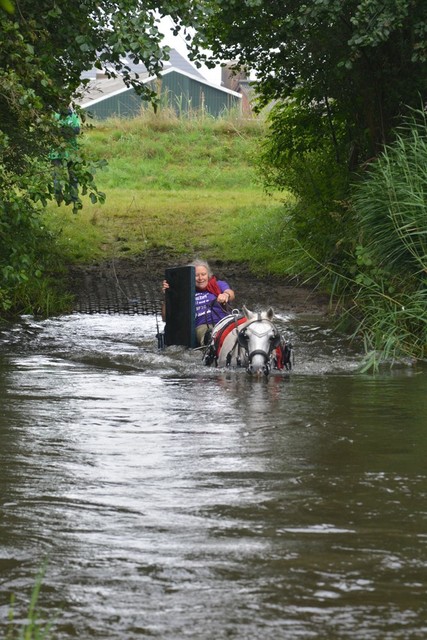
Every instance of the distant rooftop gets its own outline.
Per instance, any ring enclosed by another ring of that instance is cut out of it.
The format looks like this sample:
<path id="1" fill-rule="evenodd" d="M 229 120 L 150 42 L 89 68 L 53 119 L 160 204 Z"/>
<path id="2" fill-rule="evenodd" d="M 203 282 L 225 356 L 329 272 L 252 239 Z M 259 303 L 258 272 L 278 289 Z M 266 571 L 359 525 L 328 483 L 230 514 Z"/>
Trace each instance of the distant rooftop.
<path id="1" fill-rule="evenodd" d="M 115 95 L 127 90 L 122 77 L 108 78 L 105 73 L 98 69 L 94 68 L 83 73 L 81 77 L 90 81 L 84 89 L 84 95 L 82 99 L 78 101 L 83 107 L 95 101 L 101 100 L 106 97 Z M 185 75 L 200 81 L 207 85 L 214 86 L 230 93 L 235 93 L 223 87 L 214 84 L 206 79 L 187 59 L 174 49 L 170 49 L 170 59 L 164 62 L 163 73 L 167 74 L 174 69 Z M 151 77 L 143 63 L 136 64 L 126 57 L 123 61 L 131 70 L 132 73 L 138 74 L 139 80 L 144 81 Z"/>
<path id="2" fill-rule="evenodd" d="M 163 62 L 163 68 L 166 70 L 173 67 L 193 76 L 200 78 L 198 79 L 206 80 L 204 76 L 199 72 L 195 66 L 190 63 L 187 59 L 174 49 L 171 49 L 169 53 L 170 59 Z M 129 57 L 125 57 L 121 60 L 131 69 L 131 72 L 136 73 L 143 79 L 149 76 L 147 69 L 143 63 L 135 64 Z M 94 79 L 101 73 L 99 69 L 93 68 L 83 72 L 81 77 L 85 79 Z"/>

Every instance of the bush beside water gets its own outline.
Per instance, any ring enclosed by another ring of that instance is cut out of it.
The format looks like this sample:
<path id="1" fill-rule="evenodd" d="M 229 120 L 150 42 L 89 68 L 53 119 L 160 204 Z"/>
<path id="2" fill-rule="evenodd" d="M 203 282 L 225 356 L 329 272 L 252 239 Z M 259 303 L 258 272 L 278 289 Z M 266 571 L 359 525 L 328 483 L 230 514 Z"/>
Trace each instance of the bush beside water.
<path id="1" fill-rule="evenodd" d="M 308 116 L 294 105 L 280 105 L 272 115 L 272 127 L 266 138 L 261 156 L 261 165 L 266 185 L 277 188 L 290 187 L 295 197 L 295 203 L 286 205 L 284 220 L 275 219 L 280 239 L 275 262 L 284 273 L 296 273 L 331 293 L 331 302 L 340 309 L 340 322 L 364 340 L 367 355 L 364 368 L 376 370 L 381 362 L 393 363 L 397 358 L 425 359 L 427 348 L 427 129 L 425 112 L 412 111 L 395 132 L 394 139 L 377 158 L 372 160 L 359 172 L 351 171 L 347 160 L 350 152 L 346 135 L 341 135 L 340 121 L 335 122 L 337 135 L 333 144 L 330 134 L 319 125 L 312 129 L 300 126 L 299 118 Z"/>

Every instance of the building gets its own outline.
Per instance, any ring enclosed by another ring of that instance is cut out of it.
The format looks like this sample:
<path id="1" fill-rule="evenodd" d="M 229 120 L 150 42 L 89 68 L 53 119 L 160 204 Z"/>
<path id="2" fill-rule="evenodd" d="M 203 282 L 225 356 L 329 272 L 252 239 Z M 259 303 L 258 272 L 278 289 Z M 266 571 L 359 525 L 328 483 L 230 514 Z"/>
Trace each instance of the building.
<path id="1" fill-rule="evenodd" d="M 125 61 L 132 71 L 138 74 L 141 81 L 149 85 L 158 93 L 161 104 L 173 108 L 178 114 L 201 111 L 212 116 L 217 117 L 226 111 L 232 109 L 241 109 L 242 95 L 238 92 L 224 86 L 218 86 L 206 80 L 193 65 L 173 48 L 170 52 L 170 60 L 166 62 L 159 78 L 150 76 L 143 64 L 136 65 L 129 60 Z M 141 110 L 141 106 L 147 102 L 137 94 L 134 89 L 126 86 L 121 77 L 107 79 L 107 75 L 94 69 L 82 75 L 90 81 L 85 90 L 83 98 L 78 101 L 79 105 L 97 120 L 115 116 L 128 118 L 137 116 Z"/>
<path id="2" fill-rule="evenodd" d="M 233 62 L 228 62 L 223 65 L 221 71 L 221 86 L 222 86 L 236 92 L 241 95 L 242 101 L 241 111 L 244 115 L 248 115 L 252 113 L 252 104 L 256 96 L 256 93 L 254 87 L 255 83 L 250 79 L 248 71 L 245 68 L 235 69 Z"/>

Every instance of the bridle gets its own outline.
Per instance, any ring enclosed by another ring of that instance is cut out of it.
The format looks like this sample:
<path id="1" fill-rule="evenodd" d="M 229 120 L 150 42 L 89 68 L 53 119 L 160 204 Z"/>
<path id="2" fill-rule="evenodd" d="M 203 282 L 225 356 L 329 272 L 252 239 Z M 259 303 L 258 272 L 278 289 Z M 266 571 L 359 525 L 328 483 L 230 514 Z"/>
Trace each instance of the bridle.
<path id="1" fill-rule="evenodd" d="M 270 361 L 271 353 L 281 344 L 281 336 L 274 324 L 269 320 L 265 318 L 262 318 L 260 313 L 258 313 L 258 317 L 247 324 L 240 330 L 238 331 L 237 338 L 238 345 L 244 349 L 248 359 L 248 370 L 250 371 L 252 366 L 252 362 L 255 355 L 261 355 L 264 360 L 263 373 L 268 376 L 271 366 Z M 249 343 L 250 333 L 254 334 L 259 338 L 261 338 L 267 334 L 270 330 L 274 330 L 268 341 L 268 350 L 256 349 L 249 351 Z M 254 325 L 260 324 L 264 325 L 267 323 L 269 327 L 258 330 Z"/>

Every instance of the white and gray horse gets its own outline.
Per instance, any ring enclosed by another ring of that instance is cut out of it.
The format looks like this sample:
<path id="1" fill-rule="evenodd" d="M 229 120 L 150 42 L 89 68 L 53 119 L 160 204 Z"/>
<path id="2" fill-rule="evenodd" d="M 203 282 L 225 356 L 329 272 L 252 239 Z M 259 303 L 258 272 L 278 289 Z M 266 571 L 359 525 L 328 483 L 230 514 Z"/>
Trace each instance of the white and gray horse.
<path id="1" fill-rule="evenodd" d="M 274 317 L 274 310 L 270 307 L 267 311 L 253 312 L 243 306 L 243 314 L 227 316 L 214 327 L 212 334 L 212 341 L 205 355 L 205 363 L 209 365 L 214 363 L 217 367 L 244 367 L 251 374 L 261 374 L 268 375 L 273 367 L 279 369 L 291 369 L 290 354 L 290 349 L 286 346 L 280 333 L 273 321 Z"/>

